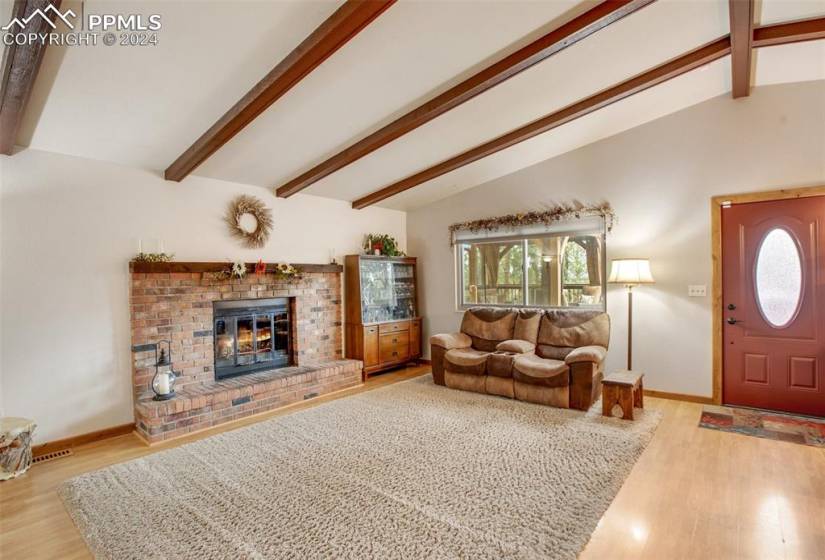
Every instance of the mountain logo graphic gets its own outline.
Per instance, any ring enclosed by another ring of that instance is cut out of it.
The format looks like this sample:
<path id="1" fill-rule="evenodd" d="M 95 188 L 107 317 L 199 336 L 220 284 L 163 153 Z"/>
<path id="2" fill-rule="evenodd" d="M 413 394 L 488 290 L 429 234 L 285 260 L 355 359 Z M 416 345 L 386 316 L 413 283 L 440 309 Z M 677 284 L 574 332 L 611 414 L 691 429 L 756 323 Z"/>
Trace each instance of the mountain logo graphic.
<path id="1" fill-rule="evenodd" d="M 9 31 L 16 24 L 22 31 L 26 26 L 36 15 L 42 18 L 52 29 L 56 29 L 56 24 L 49 17 L 46 13 L 51 12 L 58 18 L 64 22 L 70 29 L 74 29 L 74 25 L 68 20 L 69 16 L 73 18 L 77 15 L 69 8 L 65 13 L 61 13 L 60 10 L 49 4 L 46 8 L 42 10 L 38 8 L 27 17 L 20 19 L 16 17 L 12 19 L 9 23 L 1 28 L 4 31 Z"/>

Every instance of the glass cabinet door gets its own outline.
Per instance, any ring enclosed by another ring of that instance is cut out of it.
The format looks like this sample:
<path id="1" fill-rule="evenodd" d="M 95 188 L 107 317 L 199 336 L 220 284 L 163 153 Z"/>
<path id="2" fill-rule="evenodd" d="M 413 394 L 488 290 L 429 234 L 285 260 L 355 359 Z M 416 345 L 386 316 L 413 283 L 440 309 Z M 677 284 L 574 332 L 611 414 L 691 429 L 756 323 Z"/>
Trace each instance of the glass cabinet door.
<path id="1" fill-rule="evenodd" d="M 416 303 L 415 298 L 416 291 L 415 282 L 415 273 L 413 264 L 397 263 L 392 263 L 394 283 L 394 293 L 396 304 L 395 312 L 396 318 L 402 319 L 411 318 L 415 316 Z"/>
<path id="2" fill-rule="evenodd" d="M 415 278 L 414 265 L 384 260 L 360 259 L 362 310 L 362 322 L 371 323 L 406 319 L 415 316 Z"/>

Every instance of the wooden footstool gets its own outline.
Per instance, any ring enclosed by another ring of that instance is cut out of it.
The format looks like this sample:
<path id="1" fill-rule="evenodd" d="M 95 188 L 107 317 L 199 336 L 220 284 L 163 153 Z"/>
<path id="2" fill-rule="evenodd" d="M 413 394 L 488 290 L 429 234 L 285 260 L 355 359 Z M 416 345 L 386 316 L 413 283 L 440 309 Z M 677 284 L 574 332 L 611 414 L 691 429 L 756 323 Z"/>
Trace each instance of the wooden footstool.
<path id="1" fill-rule="evenodd" d="M 603 416 L 612 416 L 613 407 L 617 404 L 622 408 L 622 419 L 634 420 L 634 406 L 643 409 L 643 373 L 625 370 L 607 375 L 602 382 Z"/>

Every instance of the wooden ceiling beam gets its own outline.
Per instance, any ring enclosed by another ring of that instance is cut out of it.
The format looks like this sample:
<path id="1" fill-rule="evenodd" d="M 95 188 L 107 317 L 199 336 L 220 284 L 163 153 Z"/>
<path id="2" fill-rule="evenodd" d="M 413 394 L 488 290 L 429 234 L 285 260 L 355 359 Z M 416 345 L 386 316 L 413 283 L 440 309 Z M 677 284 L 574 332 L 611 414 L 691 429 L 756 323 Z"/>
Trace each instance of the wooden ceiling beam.
<path id="1" fill-rule="evenodd" d="M 165 179 L 179 182 L 184 178 L 270 106 L 344 45 L 393 4 L 396 0 L 348 0 L 329 17 L 213 125 L 191 146 L 165 170 Z"/>
<path id="2" fill-rule="evenodd" d="M 596 94 L 456 156 L 356 200 L 352 204 L 353 208 L 360 209 L 374 204 L 459 168 L 581 117 L 613 103 L 730 54 L 731 50 L 731 39 L 729 35 L 715 41 Z M 814 40 L 825 39 L 825 17 L 762 26 L 753 29 L 752 47 L 756 48 Z"/>
<path id="3" fill-rule="evenodd" d="M 756 48 L 822 39 L 825 39 L 825 17 L 817 17 L 808 19 L 757 27 L 753 33 L 752 46 Z"/>
<path id="4" fill-rule="evenodd" d="M 732 93 L 733 98 L 745 97 L 749 95 L 751 84 L 752 50 L 754 7 L 754 0 L 729 0 L 729 10 L 731 49 Z"/>
<path id="5" fill-rule="evenodd" d="M 14 41 L 5 47 L 2 63 L 2 80 L 0 84 L 0 154 L 11 155 L 42 60 L 47 44 L 39 41 L 31 41 L 20 46 Z M 60 8 L 61 0 L 17 0 L 13 4 L 11 21 L 23 22 L 38 10 L 54 19 L 53 13 L 44 12 L 50 4 L 56 12 Z M 44 17 L 34 16 L 26 24 L 25 29 L 11 28 L 4 33 L 14 34 L 21 31 L 26 34 L 35 33 L 49 33 L 54 29 Z"/>
<path id="6" fill-rule="evenodd" d="M 374 204 L 452 171 L 527 140 L 621 100 L 721 58 L 730 53 L 730 39 L 728 35 L 609 88 L 541 118 L 406 178 L 356 200 L 352 204 L 352 208 L 361 209 Z"/>
<path id="7" fill-rule="evenodd" d="M 312 168 L 299 176 L 276 188 L 277 197 L 290 197 L 316 182 L 384 146 L 396 139 L 529 68 L 628 15 L 650 4 L 655 0 L 607 0 L 499 61 L 487 67 L 436 97 L 428 101 Z"/>

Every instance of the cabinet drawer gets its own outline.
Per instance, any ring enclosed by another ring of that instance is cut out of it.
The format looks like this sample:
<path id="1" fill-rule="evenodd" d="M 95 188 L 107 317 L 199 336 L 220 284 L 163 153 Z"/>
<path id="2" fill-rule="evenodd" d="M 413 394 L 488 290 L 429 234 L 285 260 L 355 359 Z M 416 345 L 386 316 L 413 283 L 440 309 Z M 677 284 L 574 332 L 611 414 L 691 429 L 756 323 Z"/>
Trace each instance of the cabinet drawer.
<path id="1" fill-rule="evenodd" d="M 398 321 L 400 322 L 387 323 L 379 325 L 379 330 L 380 334 L 391 333 L 402 331 L 409 331 L 409 321 Z"/>
<path id="2" fill-rule="evenodd" d="M 402 332 L 383 334 L 379 337 L 380 341 L 380 348 L 383 349 L 400 345 L 409 346 L 409 333 L 405 331 Z"/>
<path id="3" fill-rule="evenodd" d="M 380 356 L 381 363 L 389 363 L 409 360 L 409 345 L 398 345 L 396 346 L 382 348 Z"/>
<path id="4" fill-rule="evenodd" d="M 385 334 L 380 336 L 380 360 L 382 363 L 387 362 L 393 362 L 402 361 L 408 359 L 410 354 L 409 339 L 409 335 L 406 331 L 394 334 Z"/>

